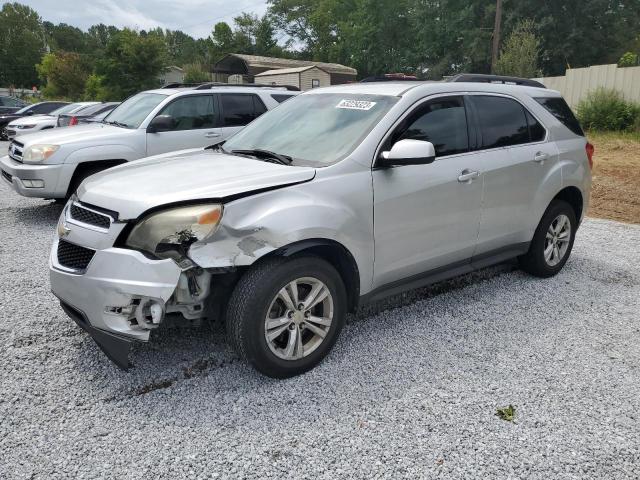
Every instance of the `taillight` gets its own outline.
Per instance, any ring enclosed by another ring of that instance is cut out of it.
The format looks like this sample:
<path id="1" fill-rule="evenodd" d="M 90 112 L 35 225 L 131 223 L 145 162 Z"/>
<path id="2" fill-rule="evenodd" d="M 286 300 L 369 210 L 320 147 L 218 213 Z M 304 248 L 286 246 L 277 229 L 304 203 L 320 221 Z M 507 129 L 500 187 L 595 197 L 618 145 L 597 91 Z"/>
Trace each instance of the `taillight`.
<path id="1" fill-rule="evenodd" d="M 587 141 L 586 148 L 586 152 L 588 159 L 590 169 L 593 169 L 593 157 L 595 150 L 595 149 L 594 145 L 588 142 Z"/>
<path id="2" fill-rule="evenodd" d="M 72 117 L 70 121 L 69 126 L 77 125 L 78 124 L 78 120 L 76 116 Z"/>

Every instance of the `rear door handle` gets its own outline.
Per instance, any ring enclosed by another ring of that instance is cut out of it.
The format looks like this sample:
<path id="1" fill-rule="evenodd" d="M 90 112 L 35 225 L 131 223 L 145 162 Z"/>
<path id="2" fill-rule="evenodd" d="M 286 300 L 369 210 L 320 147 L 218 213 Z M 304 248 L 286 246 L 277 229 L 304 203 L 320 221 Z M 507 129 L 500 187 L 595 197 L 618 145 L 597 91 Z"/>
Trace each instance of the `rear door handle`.
<path id="1" fill-rule="evenodd" d="M 220 136 L 221 135 L 220 133 L 212 132 L 207 132 L 206 134 L 205 132 L 205 137 L 208 138 L 215 138 Z"/>
<path id="2" fill-rule="evenodd" d="M 461 183 L 469 183 L 474 179 L 479 177 L 480 173 L 477 171 L 472 171 L 468 169 L 464 169 L 458 177 L 458 181 Z"/>
<path id="3" fill-rule="evenodd" d="M 545 162 L 549 157 L 550 156 L 546 153 L 542 152 L 537 152 L 534 157 L 534 161 L 541 164 Z"/>

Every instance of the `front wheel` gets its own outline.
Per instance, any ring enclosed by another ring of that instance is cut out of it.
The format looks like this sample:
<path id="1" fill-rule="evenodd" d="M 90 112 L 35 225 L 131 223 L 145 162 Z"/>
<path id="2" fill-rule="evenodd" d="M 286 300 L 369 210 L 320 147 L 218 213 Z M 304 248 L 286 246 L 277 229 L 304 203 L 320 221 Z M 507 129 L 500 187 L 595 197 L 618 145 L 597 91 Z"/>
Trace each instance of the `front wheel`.
<path id="1" fill-rule="evenodd" d="M 226 321 L 229 338 L 238 353 L 263 374 L 276 378 L 286 378 L 306 372 L 316 366 L 330 351 L 344 325 L 346 312 L 346 291 L 340 275 L 329 263 L 317 257 L 310 256 L 287 259 L 279 258 L 269 259 L 252 268 L 242 277 L 235 288 L 228 305 Z"/>
<path id="2" fill-rule="evenodd" d="M 522 269 L 533 275 L 544 278 L 556 275 L 563 268 L 571 253 L 577 228 L 577 222 L 574 210 L 567 202 L 560 200 L 554 200 L 550 205 L 540 221 L 535 233 L 528 252 L 519 259 Z"/>

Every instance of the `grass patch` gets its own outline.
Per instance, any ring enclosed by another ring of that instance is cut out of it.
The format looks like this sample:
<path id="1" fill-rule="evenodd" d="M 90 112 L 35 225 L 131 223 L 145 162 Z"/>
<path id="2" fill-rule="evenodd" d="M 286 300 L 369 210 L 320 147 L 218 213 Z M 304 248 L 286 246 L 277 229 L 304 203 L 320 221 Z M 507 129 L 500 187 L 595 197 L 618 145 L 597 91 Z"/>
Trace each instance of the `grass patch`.
<path id="1" fill-rule="evenodd" d="M 620 132 L 610 131 L 605 131 L 589 130 L 587 133 L 587 137 L 592 143 L 617 141 L 616 140 L 625 142 L 627 141 L 636 142 L 640 142 L 640 131 L 624 131 Z"/>
<path id="2" fill-rule="evenodd" d="M 501 419 L 509 422 L 513 422 L 515 418 L 516 411 L 514 406 L 512 405 L 507 406 L 509 407 L 497 408 L 496 413 L 495 415 L 499 417 Z"/>

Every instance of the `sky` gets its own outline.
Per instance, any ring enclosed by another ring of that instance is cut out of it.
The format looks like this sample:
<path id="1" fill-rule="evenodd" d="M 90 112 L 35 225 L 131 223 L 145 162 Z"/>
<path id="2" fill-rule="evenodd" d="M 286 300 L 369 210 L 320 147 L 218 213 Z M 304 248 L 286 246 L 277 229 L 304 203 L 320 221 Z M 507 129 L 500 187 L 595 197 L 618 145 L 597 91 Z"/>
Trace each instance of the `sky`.
<path id="1" fill-rule="evenodd" d="M 140 29 L 147 29 L 159 27 L 182 31 L 196 38 L 208 37 L 215 23 L 225 21 L 231 24 L 234 17 L 243 12 L 250 12 L 259 15 L 264 14 L 267 8 L 266 0 L 98 0 L 16 0 L 20 3 L 25 4 L 37 11 L 43 20 L 55 23 L 66 23 L 85 30 L 93 24 L 102 23 L 119 27 L 128 27 Z"/>

